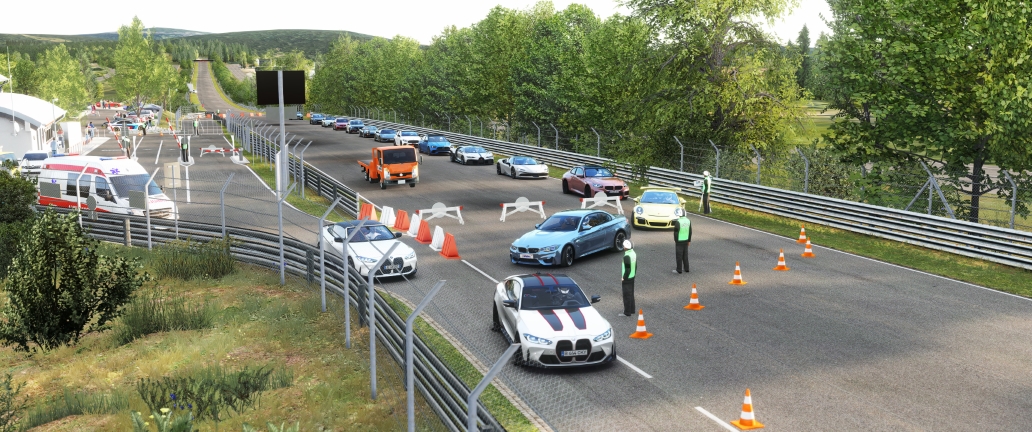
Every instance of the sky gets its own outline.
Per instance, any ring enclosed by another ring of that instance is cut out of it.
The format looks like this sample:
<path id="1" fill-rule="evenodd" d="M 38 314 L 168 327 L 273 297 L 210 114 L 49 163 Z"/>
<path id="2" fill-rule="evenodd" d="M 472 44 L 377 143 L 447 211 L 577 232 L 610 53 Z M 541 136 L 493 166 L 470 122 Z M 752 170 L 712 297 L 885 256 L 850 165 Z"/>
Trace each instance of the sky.
<path id="1" fill-rule="evenodd" d="M 281 2 L 227 1 L 177 3 L 166 7 L 151 6 L 159 3 L 147 2 L 121 4 L 117 7 L 98 9 L 86 8 L 80 0 L 48 0 L 45 5 L 49 11 L 42 20 L 35 2 L 15 1 L 5 6 L 4 19 L 0 19 L 0 33 L 51 34 L 75 35 L 116 31 L 119 26 L 130 23 L 136 14 L 147 27 L 164 27 L 215 33 L 253 30 L 296 29 L 344 30 L 384 37 L 405 36 L 427 44 L 447 26 L 466 27 L 484 18 L 494 5 L 515 9 L 526 9 L 534 4 L 535 0 L 387 0 L 329 2 Z M 822 31 L 829 32 L 818 14 L 830 15 L 826 0 L 799 0 L 800 4 L 791 15 L 768 28 L 783 42 L 795 39 L 804 24 L 809 27 L 812 43 Z M 618 13 L 626 15 L 630 11 L 613 0 L 552 0 L 558 11 L 573 3 L 585 4 L 603 18 Z M 283 8 L 265 7 L 268 4 L 291 5 Z M 34 17 L 30 19 L 6 19 L 17 16 Z M 148 6 L 132 7 L 136 4 Z"/>

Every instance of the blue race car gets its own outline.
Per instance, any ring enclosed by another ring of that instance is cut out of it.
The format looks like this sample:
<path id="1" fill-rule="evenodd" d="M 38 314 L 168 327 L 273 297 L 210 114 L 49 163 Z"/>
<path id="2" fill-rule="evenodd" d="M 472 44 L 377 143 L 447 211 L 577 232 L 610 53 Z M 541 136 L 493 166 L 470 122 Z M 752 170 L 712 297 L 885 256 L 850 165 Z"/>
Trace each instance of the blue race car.
<path id="1" fill-rule="evenodd" d="M 444 154 L 448 155 L 450 152 L 451 143 L 447 139 L 447 138 L 441 135 L 421 135 L 418 147 L 420 152 L 432 155 Z"/>
<path id="2" fill-rule="evenodd" d="M 545 221 L 537 225 L 535 230 L 523 235 L 510 246 L 510 258 L 512 263 L 523 264 L 570 266 L 577 259 L 593 253 L 609 249 L 623 250 L 622 242 L 630 237 L 630 226 L 624 216 L 611 214 L 606 212 L 592 209 L 580 209 L 557 212 Z"/>
<path id="3" fill-rule="evenodd" d="M 374 135 L 374 140 L 378 142 L 394 142 L 395 140 L 396 131 L 392 129 L 387 129 L 386 128 L 377 130 Z"/>

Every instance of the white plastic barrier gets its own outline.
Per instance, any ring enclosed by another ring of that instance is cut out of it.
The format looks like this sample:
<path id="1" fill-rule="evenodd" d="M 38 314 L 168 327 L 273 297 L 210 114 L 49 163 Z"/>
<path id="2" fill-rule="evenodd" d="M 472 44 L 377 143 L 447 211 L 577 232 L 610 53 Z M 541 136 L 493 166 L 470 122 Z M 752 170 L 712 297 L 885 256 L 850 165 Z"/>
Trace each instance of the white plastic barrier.
<path id="1" fill-rule="evenodd" d="M 617 209 L 618 214 L 624 215 L 624 212 L 621 203 L 621 196 L 615 196 L 611 197 L 602 192 L 597 192 L 593 198 L 581 198 L 581 208 L 594 208 L 607 206 L 611 206 Z M 593 203 L 589 206 L 587 203 Z"/>
<path id="2" fill-rule="evenodd" d="M 421 224 L 421 216 L 417 213 L 412 216 L 410 222 L 410 226 L 406 234 L 407 236 L 411 237 L 415 237 L 418 235 L 418 231 Z"/>
<path id="3" fill-rule="evenodd" d="M 214 153 L 221 154 L 224 158 L 226 153 L 232 152 L 232 149 L 228 149 L 217 147 L 213 145 L 201 149 L 200 157 L 203 157 L 204 154 Z"/>
<path id="4" fill-rule="evenodd" d="M 394 209 L 389 206 L 383 206 L 379 220 L 383 224 L 388 227 L 390 227 L 394 225 L 396 219 Z"/>
<path id="5" fill-rule="evenodd" d="M 461 214 L 462 206 L 448 207 L 444 204 L 439 202 L 433 205 L 432 208 L 428 209 L 417 210 L 416 214 L 421 216 L 423 220 L 429 221 L 435 218 L 444 217 L 448 217 L 456 219 L 462 224 L 465 224 Z M 448 212 L 455 212 L 454 216 Z"/>
<path id="6" fill-rule="evenodd" d="M 515 213 L 528 211 L 532 210 L 533 205 L 537 207 L 536 211 L 539 213 L 542 219 L 547 218 L 543 209 L 544 201 L 536 201 L 532 202 L 524 197 L 519 197 L 512 203 L 501 203 L 502 211 L 500 220 L 504 222 L 507 216 Z M 511 208 L 511 211 L 506 211 Z"/>
<path id="7" fill-rule="evenodd" d="M 442 250 L 445 237 L 444 230 L 439 226 L 435 226 L 431 242 L 429 246 L 431 249 L 438 252 Z"/>

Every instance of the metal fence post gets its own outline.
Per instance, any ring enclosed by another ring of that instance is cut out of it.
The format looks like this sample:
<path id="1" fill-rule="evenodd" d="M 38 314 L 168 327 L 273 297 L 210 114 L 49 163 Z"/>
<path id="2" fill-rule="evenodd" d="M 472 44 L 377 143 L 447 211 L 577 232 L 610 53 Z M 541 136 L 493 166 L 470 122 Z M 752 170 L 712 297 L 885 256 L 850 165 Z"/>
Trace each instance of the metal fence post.
<path id="1" fill-rule="evenodd" d="M 475 115 L 474 118 L 476 118 L 480 124 L 480 137 L 482 137 L 484 136 L 484 132 L 483 123 L 481 119 L 479 119 L 479 117 Z"/>
<path id="2" fill-rule="evenodd" d="M 285 268 L 286 264 L 285 261 L 284 244 L 283 221 L 283 211 L 282 207 L 283 203 L 295 186 L 291 185 L 284 193 L 282 192 L 277 204 L 278 218 L 278 231 L 279 241 L 278 245 L 279 249 L 280 277 L 280 284 L 285 286 Z"/>
<path id="3" fill-rule="evenodd" d="M 312 141 L 311 141 L 300 151 L 300 162 L 299 166 L 300 180 L 301 187 L 300 190 L 301 198 L 304 199 L 305 197 L 305 182 L 306 178 L 305 174 L 304 155 L 305 150 L 311 145 Z"/>
<path id="4" fill-rule="evenodd" d="M 589 128 L 596 134 L 597 142 L 597 152 L 596 156 L 601 158 L 600 153 L 600 136 L 596 130 L 592 127 L 593 128 Z"/>
<path id="5" fill-rule="evenodd" d="M 555 150 L 558 150 L 558 140 L 559 136 L 557 128 L 552 124 L 550 122 L 549 124 L 553 129 L 555 133 Z"/>
<path id="6" fill-rule="evenodd" d="M 321 305 L 321 311 L 326 313 L 326 280 L 325 276 L 326 272 L 325 261 L 325 246 L 323 243 L 323 238 L 322 231 L 325 225 L 325 221 L 328 216 L 333 210 L 339 202 L 341 198 L 337 198 L 329 207 L 325 213 L 321 216 L 316 234 L 317 236 L 317 242 L 320 252 L 320 283 Z M 345 265 L 345 275 L 347 275 L 347 268 Z M 345 289 L 345 297 L 349 296 L 348 295 Z"/>
<path id="7" fill-rule="evenodd" d="M 346 338 L 345 343 L 346 348 L 350 349 L 351 346 L 350 339 L 350 270 L 351 266 L 348 261 L 348 257 L 349 243 L 351 239 L 365 224 L 367 220 L 360 220 L 358 224 L 354 227 L 354 231 L 344 239 L 342 249 L 342 258 L 345 277 L 344 280 L 345 304 L 345 319 L 346 329 L 345 334 Z M 361 295 L 356 292 L 358 298 L 361 299 Z"/>
<path id="8" fill-rule="evenodd" d="M 421 116 L 421 120 L 420 125 L 421 127 L 425 127 L 425 116 L 423 112 L 421 111 L 419 111 L 419 112 Z"/>
<path id="9" fill-rule="evenodd" d="M 472 123 L 470 118 L 468 115 L 464 115 L 468 122 L 469 132 L 469 133 L 467 134 L 472 135 Z"/>
<path id="10" fill-rule="evenodd" d="M 754 151 L 757 161 L 757 176 L 756 183 L 758 186 L 761 182 L 761 172 L 762 158 L 760 154 L 756 148 L 751 144 L 749 144 L 750 148 Z"/>
<path id="11" fill-rule="evenodd" d="M 1017 188 L 1016 184 L 1008 172 L 1002 169 L 1001 172 L 1012 186 L 1011 206 L 1010 215 L 1010 228 L 1014 230 L 1015 224 L 1016 202 L 1017 192 Z"/>
<path id="12" fill-rule="evenodd" d="M 369 320 L 370 350 L 371 384 L 371 398 L 375 401 L 377 394 L 376 357 L 376 348 L 375 331 L 376 327 L 375 314 L 375 294 L 373 281 L 377 270 L 381 268 L 385 261 L 389 259 L 392 253 L 401 243 L 394 243 L 368 272 L 368 295 L 367 306 L 369 310 Z"/>
<path id="13" fill-rule="evenodd" d="M 226 237 L 226 224 L 225 207 L 224 192 L 228 187 L 235 173 L 230 173 L 230 174 L 220 192 L 221 221 L 222 235 L 225 240 Z M 178 214 L 177 217 L 178 220 Z"/>
<path id="14" fill-rule="evenodd" d="M 481 393 L 485 390 L 487 386 L 500 371 L 505 364 L 520 347 L 520 344 L 511 344 L 502 355 L 495 363 L 480 382 L 470 393 L 467 400 L 467 431 L 477 431 L 477 412 L 478 406 L 477 401 Z"/>
<path id="15" fill-rule="evenodd" d="M 956 219 L 955 215 L 952 209 L 949 205 L 939 185 L 937 180 L 927 166 L 923 161 L 919 161 L 926 172 L 929 176 L 929 182 L 930 188 L 934 188 L 942 203 L 947 212 L 952 219 Z M 931 212 L 931 206 L 932 198 L 931 196 L 932 190 L 929 190 L 929 215 Z"/>
<path id="16" fill-rule="evenodd" d="M 684 156 L 684 149 L 683 145 L 676 136 L 673 136 L 673 137 L 680 147 L 680 172 L 684 172 L 683 162 Z"/>
<path id="17" fill-rule="evenodd" d="M 803 192 L 808 194 L 808 186 L 809 168 L 810 164 L 808 159 L 800 149 L 797 146 L 795 149 L 800 156 L 804 162 L 804 188 Z"/>
<path id="18" fill-rule="evenodd" d="M 709 142 L 716 152 L 715 174 L 714 177 L 720 178 L 719 177 L 720 155 L 720 151 L 718 147 L 711 141 L 713 140 L 708 140 Z"/>
<path id="19" fill-rule="evenodd" d="M 436 284 L 411 313 L 406 321 L 405 346 L 405 387 L 407 391 L 407 405 L 408 427 L 408 432 L 415 432 L 414 393 L 414 371 L 413 338 L 413 328 L 415 320 L 418 315 L 446 283 L 444 279 Z"/>
<path id="20" fill-rule="evenodd" d="M 540 127 L 536 124 L 537 123 L 532 121 L 532 123 L 537 129 L 537 146 L 540 147 L 541 147 L 541 134 Z"/>
<path id="21" fill-rule="evenodd" d="M 152 250 L 152 243 L 151 228 L 149 206 L 149 200 L 145 194 L 144 199 L 145 207 L 144 211 L 146 218 L 147 234 L 148 250 Z M 151 175 L 146 185 L 149 185 L 153 180 L 160 168 L 161 167 L 157 167 Z M 176 212 L 178 215 L 178 207 Z"/>
<path id="22" fill-rule="evenodd" d="M 124 242 L 126 247 L 132 246 L 130 220 L 127 216 L 124 220 Z"/>

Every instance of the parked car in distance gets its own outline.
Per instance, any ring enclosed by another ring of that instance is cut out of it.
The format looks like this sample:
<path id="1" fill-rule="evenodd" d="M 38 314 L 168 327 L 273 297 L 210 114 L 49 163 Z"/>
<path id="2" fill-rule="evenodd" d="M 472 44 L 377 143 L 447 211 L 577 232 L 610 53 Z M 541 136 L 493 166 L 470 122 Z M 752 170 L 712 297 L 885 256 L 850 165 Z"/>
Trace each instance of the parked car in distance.
<path id="1" fill-rule="evenodd" d="M 421 135 L 418 146 L 420 152 L 430 155 L 446 154 L 450 155 L 451 149 L 451 143 L 442 135 Z"/>
<path id="2" fill-rule="evenodd" d="M 359 136 L 365 138 L 369 138 L 374 137 L 378 129 L 376 126 L 370 125 L 365 125 L 359 132 Z"/>
<path id="3" fill-rule="evenodd" d="M 42 165 L 43 161 L 50 157 L 50 152 L 46 151 L 27 151 L 22 157 L 19 164 L 22 175 L 29 175 L 38 176 Z"/>
<path id="4" fill-rule="evenodd" d="M 629 189 L 625 182 L 617 177 L 607 168 L 599 166 L 587 165 L 583 166 L 575 166 L 563 175 L 562 182 L 562 193 L 576 193 L 581 194 L 585 197 L 592 197 L 598 192 L 602 192 L 609 196 L 620 196 L 623 200 L 628 197 Z"/>
<path id="5" fill-rule="evenodd" d="M 349 121 L 347 132 L 350 133 L 357 133 L 365 126 L 363 120 L 353 119 Z"/>
<path id="6" fill-rule="evenodd" d="M 349 120 L 343 117 L 339 117 L 335 119 L 333 127 L 334 130 L 342 130 L 347 129 L 348 124 Z"/>
<path id="7" fill-rule="evenodd" d="M 496 170 L 498 175 L 509 175 L 512 179 L 521 178 L 547 178 L 548 174 L 548 166 L 537 162 L 534 158 L 525 156 L 514 156 L 502 159 L 496 162 Z"/>
<path id="8" fill-rule="evenodd" d="M 401 131 L 394 135 L 396 136 L 394 137 L 395 145 L 418 145 L 420 139 L 418 133 L 414 131 Z"/>
<path id="9" fill-rule="evenodd" d="M 334 116 L 325 116 L 322 121 L 321 125 L 323 126 L 321 127 L 332 127 L 335 123 L 336 117 Z"/>
<path id="10" fill-rule="evenodd" d="M 304 113 L 300 111 L 297 111 L 295 115 L 297 120 L 303 120 L 304 118 Z"/>
<path id="11" fill-rule="evenodd" d="M 320 113 L 313 113 L 310 118 L 309 121 L 311 125 L 320 124 L 322 120 L 324 117 L 324 115 Z"/>
<path id="12" fill-rule="evenodd" d="M 379 129 L 374 135 L 374 140 L 378 142 L 394 142 L 396 133 L 394 129 Z"/>

